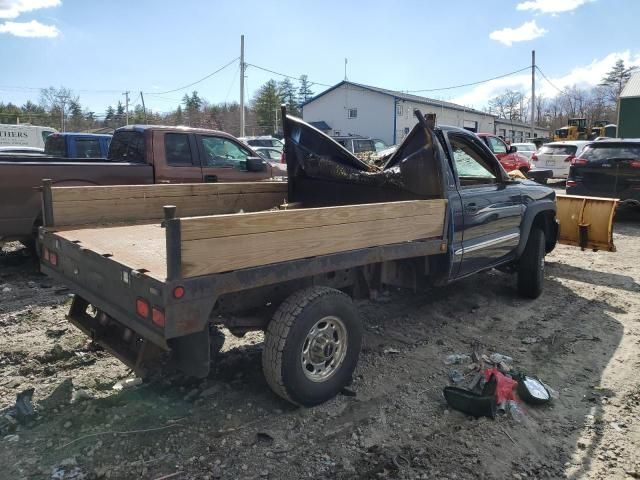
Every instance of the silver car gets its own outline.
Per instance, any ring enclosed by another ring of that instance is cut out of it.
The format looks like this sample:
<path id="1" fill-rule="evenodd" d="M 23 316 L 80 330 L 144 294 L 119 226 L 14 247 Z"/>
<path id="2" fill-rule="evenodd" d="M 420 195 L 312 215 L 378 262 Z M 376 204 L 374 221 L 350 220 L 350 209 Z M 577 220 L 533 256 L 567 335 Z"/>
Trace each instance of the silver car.
<path id="1" fill-rule="evenodd" d="M 537 149 L 536 145 L 533 143 L 512 143 L 511 145 L 517 147 L 517 152 L 523 154 L 521 155 L 525 156 L 530 162 L 533 155 Z"/>

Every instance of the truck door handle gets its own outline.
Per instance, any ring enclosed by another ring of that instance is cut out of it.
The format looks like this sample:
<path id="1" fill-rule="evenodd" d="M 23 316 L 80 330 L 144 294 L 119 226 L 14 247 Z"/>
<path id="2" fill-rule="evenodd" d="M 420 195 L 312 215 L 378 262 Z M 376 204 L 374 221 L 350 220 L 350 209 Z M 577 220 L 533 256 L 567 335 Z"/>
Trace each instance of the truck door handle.
<path id="1" fill-rule="evenodd" d="M 479 209 L 476 203 L 467 203 L 469 204 L 465 204 L 465 211 L 468 213 L 477 213 Z"/>
<path id="2" fill-rule="evenodd" d="M 205 175 L 204 177 L 204 181 L 207 182 L 211 183 L 216 182 L 218 181 L 217 176 L 218 175 Z"/>

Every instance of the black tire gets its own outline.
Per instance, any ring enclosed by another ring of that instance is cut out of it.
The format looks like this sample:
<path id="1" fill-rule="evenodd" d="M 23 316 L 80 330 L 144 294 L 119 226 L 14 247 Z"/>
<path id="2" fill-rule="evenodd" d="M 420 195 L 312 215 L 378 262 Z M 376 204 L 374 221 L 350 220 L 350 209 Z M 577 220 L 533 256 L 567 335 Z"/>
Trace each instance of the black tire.
<path id="1" fill-rule="evenodd" d="M 541 294 L 543 290 L 544 278 L 545 236 L 544 232 L 540 228 L 532 227 L 523 253 L 519 261 L 518 270 L 518 291 L 521 296 L 532 299 L 538 298 Z"/>
<path id="2" fill-rule="evenodd" d="M 302 406 L 313 406 L 326 401 L 338 394 L 350 381 L 358 360 L 362 338 L 362 327 L 357 310 L 349 296 L 338 290 L 326 287 L 310 287 L 294 293 L 280 305 L 266 331 L 262 360 L 263 371 L 268 384 L 275 393 L 290 402 Z M 314 365 L 313 360 L 322 360 Z"/>

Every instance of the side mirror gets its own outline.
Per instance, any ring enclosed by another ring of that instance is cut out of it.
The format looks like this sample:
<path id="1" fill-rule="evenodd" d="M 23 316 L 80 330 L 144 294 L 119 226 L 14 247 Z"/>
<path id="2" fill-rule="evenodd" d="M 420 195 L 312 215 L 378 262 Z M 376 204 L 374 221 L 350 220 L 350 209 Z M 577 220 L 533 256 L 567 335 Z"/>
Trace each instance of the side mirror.
<path id="1" fill-rule="evenodd" d="M 247 171 L 252 172 L 262 172 L 267 170 L 267 163 L 262 158 L 258 157 L 248 157 L 246 160 L 246 167 Z"/>
<path id="2" fill-rule="evenodd" d="M 509 147 L 508 153 L 516 153 L 518 151 L 517 147 L 512 145 L 512 146 Z"/>

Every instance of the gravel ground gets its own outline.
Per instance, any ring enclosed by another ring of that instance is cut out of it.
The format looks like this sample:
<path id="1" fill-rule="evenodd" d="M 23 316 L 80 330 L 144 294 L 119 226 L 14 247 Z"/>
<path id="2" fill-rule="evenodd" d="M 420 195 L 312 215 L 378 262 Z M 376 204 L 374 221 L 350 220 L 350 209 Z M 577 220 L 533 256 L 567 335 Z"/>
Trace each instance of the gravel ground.
<path id="1" fill-rule="evenodd" d="M 64 319 L 70 292 L 36 272 L 33 262 L 16 244 L 7 244 L 0 257 L 0 408 L 12 407 L 17 394 L 33 386 L 37 417 L 30 425 L 9 426 L 0 441 L 1 478 L 111 479 L 362 478 L 435 479 L 640 478 L 640 378 L 637 373 L 640 361 L 640 214 L 622 210 L 617 216 L 615 237 L 618 253 L 586 252 L 560 245 L 547 259 L 545 294 L 534 302 L 521 299 L 515 293 L 515 276 L 491 270 L 449 286 L 418 294 L 394 291 L 377 302 L 358 302 L 366 331 L 360 363 L 348 392 L 316 408 L 294 408 L 270 392 L 261 372 L 261 333 L 239 339 L 228 336 L 221 359 L 210 379 L 194 384 L 161 375 L 132 388 L 117 391 L 112 386 L 131 375 L 127 368 L 92 344 Z M 525 407 L 524 418 L 519 423 L 509 416 L 474 419 L 447 408 L 442 395 L 451 367 L 443 363 L 448 354 L 477 352 L 511 355 L 517 367 L 538 376 L 560 393 L 548 407 Z"/>

